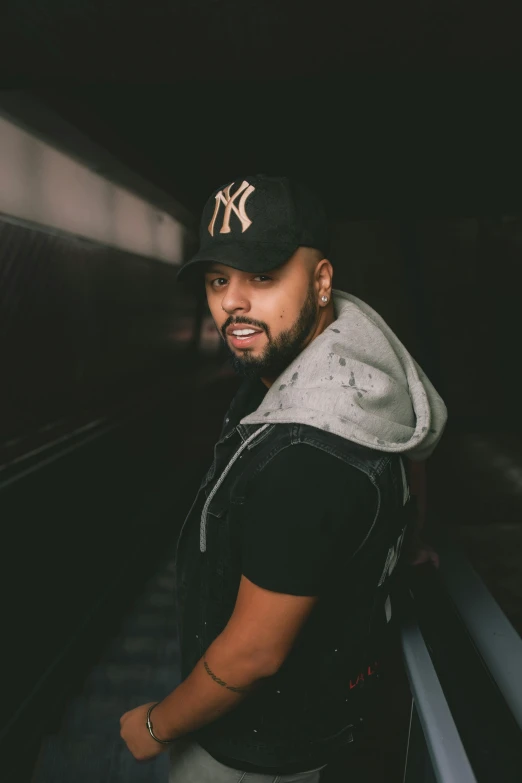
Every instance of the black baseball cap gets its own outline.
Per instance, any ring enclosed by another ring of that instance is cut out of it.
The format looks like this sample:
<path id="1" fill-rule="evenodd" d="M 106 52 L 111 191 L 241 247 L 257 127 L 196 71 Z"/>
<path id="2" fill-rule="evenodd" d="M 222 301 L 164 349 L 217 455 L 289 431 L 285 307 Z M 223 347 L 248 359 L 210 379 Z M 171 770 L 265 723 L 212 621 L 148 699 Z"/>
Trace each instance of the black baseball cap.
<path id="1" fill-rule="evenodd" d="M 284 264 L 295 252 L 300 245 L 318 249 L 326 255 L 329 251 L 329 234 L 325 212 L 321 203 L 312 191 L 304 184 L 291 181 L 286 177 L 271 177 L 263 175 L 238 177 L 215 191 L 204 206 L 200 227 L 200 247 L 196 255 L 184 263 L 178 272 L 177 281 L 184 282 L 192 278 L 196 272 L 203 272 L 203 263 L 216 262 L 248 272 L 266 272 Z"/>

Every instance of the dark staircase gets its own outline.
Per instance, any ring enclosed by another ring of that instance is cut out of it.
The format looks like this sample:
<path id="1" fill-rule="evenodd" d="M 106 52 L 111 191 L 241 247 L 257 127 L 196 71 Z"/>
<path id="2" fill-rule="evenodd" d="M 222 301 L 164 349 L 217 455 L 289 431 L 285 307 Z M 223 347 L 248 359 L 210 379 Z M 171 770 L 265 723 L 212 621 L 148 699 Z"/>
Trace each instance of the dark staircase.
<path id="1" fill-rule="evenodd" d="M 67 708 L 57 732 L 44 738 L 31 783 L 155 783 L 166 783 L 168 776 L 168 753 L 163 754 L 149 762 L 138 762 L 133 758 L 119 734 L 119 719 L 124 712 L 146 702 L 160 700 L 179 684 L 179 648 L 175 623 L 174 556 L 150 579 L 144 591 L 125 618 L 118 634 L 111 642 L 85 681 L 82 690 Z"/>

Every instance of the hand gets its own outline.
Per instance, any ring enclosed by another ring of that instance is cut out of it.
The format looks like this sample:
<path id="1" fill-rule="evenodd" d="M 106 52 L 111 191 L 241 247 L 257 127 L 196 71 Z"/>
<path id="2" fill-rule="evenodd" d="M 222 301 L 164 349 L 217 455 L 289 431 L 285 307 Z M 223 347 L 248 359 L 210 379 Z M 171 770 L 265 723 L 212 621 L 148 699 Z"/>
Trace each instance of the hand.
<path id="1" fill-rule="evenodd" d="M 416 566 L 426 563 L 430 563 L 439 569 L 440 561 L 438 553 L 429 545 L 424 542 L 419 538 L 416 538 L 412 545 L 409 560 L 410 565 Z"/>
<path id="2" fill-rule="evenodd" d="M 151 736 L 147 728 L 146 721 L 147 710 L 156 702 L 151 702 L 129 711 L 122 715 L 120 719 L 120 735 L 126 743 L 129 750 L 137 761 L 143 761 L 151 759 L 157 756 L 168 749 L 170 745 L 163 745 L 155 741 Z"/>

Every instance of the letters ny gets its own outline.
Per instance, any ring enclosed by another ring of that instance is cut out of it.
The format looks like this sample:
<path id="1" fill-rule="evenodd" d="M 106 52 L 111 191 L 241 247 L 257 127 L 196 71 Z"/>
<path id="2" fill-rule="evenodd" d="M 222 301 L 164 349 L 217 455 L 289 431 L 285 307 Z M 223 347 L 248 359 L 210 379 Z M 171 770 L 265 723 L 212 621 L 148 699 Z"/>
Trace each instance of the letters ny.
<path id="1" fill-rule="evenodd" d="M 224 212 L 223 223 L 219 233 L 231 233 L 230 222 L 231 212 L 233 211 L 242 223 L 242 232 L 246 231 L 253 222 L 248 218 L 245 209 L 245 202 L 255 188 L 244 180 L 243 182 L 233 195 L 230 195 L 230 190 L 234 183 L 233 183 L 217 193 L 215 197 L 216 201 L 214 213 L 208 228 L 210 234 L 214 237 L 214 225 L 219 212 L 221 202 L 225 207 Z M 236 206 L 235 201 L 241 195 L 238 206 Z"/>

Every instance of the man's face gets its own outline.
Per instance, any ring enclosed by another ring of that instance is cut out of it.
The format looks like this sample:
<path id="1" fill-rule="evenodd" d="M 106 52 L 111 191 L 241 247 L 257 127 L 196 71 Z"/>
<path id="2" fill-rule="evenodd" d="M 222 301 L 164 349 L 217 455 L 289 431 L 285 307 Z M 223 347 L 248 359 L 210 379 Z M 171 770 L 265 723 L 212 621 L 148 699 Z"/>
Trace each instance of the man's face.
<path id="1" fill-rule="evenodd" d="M 299 249 L 286 264 L 269 272 L 260 274 L 244 272 L 222 264 L 209 264 L 205 274 L 205 286 L 210 311 L 220 334 L 230 353 L 234 371 L 246 377 L 260 377 L 272 380 L 278 377 L 285 368 L 292 362 L 313 338 L 319 315 L 318 296 L 308 267 Z M 252 335 L 233 335 L 232 331 L 243 331 L 251 328 L 255 330 Z"/>

